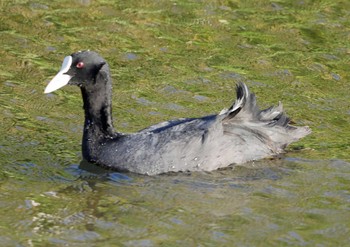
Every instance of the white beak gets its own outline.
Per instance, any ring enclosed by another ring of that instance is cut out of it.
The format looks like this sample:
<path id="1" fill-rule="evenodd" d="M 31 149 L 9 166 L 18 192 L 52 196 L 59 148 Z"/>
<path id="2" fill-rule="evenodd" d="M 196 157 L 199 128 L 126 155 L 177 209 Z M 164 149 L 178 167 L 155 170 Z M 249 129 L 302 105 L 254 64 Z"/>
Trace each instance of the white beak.
<path id="1" fill-rule="evenodd" d="M 64 59 L 60 70 L 56 75 L 49 83 L 45 89 L 44 93 L 50 93 L 68 84 L 69 80 L 73 77 L 72 76 L 65 74 L 69 69 L 72 63 L 72 57 L 70 56 L 66 56 Z"/>

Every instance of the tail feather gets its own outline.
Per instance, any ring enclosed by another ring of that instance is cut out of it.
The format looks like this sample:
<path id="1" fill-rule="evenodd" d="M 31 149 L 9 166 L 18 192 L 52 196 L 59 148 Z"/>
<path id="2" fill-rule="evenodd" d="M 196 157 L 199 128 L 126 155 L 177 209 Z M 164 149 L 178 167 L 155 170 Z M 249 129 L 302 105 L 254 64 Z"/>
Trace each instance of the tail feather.
<path id="1" fill-rule="evenodd" d="M 268 120 L 278 119 L 281 114 L 283 114 L 283 107 L 281 102 L 278 103 L 280 104 L 276 107 L 273 107 L 273 106 L 259 112 L 259 118 L 264 121 L 270 121 Z"/>
<path id="2" fill-rule="evenodd" d="M 283 110 L 281 102 L 276 106 L 270 107 L 261 111 L 257 104 L 255 95 L 249 91 L 248 87 L 242 82 L 241 82 L 236 85 L 237 98 L 233 105 L 228 109 L 222 110 L 219 115 L 222 117 L 222 121 L 224 125 L 233 125 L 245 122 L 245 124 L 250 123 L 258 124 L 260 130 L 269 134 L 266 135 L 271 136 L 271 132 L 275 131 L 274 137 L 282 139 L 289 143 L 299 139 L 311 133 L 311 130 L 307 127 L 297 127 L 290 125 L 290 119 Z M 280 133 L 281 137 L 277 137 Z"/>
<path id="3" fill-rule="evenodd" d="M 255 95 L 250 93 L 248 87 L 242 82 L 240 82 L 240 83 L 236 85 L 236 100 L 234 104 L 228 109 L 225 109 L 221 111 L 219 115 L 221 115 L 224 117 L 224 121 L 227 121 L 234 118 L 235 116 L 235 120 L 242 119 L 252 120 L 252 119 L 256 118 L 260 111 L 256 103 L 256 100 Z"/>

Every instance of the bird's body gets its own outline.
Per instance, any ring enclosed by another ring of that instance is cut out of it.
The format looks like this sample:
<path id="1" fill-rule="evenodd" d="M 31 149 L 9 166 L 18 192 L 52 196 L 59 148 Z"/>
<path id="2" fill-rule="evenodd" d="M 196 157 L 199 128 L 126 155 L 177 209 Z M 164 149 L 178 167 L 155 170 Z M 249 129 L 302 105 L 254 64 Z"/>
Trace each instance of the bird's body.
<path id="1" fill-rule="evenodd" d="M 60 71 L 47 87 L 45 92 L 51 92 L 69 83 L 80 86 L 84 103 L 85 119 L 82 149 L 84 159 L 102 166 L 121 171 L 127 171 L 142 174 L 152 175 L 169 172 L 204 170 L 209 171 L 235 164 L 244 163 L 248 161 L 261 159 L 281 153 L 286 146 L 310 133 L 310 129 L 306 127 L 295 127 L 288 124 L 289 120 L 284 113 L 281 105 L 261 111 L 257 108 L 255 96 L 249 92 L 247 87 L 243 82 L 237 85 L 237 98 L 234 104 L 227 110 L 222 110 L 219 114 L 198 118 L 186 118 L 163 122 L 149 127 L 138 132 L 130 134 L 119 133 L 114 131 L 111 115 L 111 104 L 112 86 L 108 64 L 96 52 L 84 51 L 75 53 L 65 58 L 64 62 Z"/>

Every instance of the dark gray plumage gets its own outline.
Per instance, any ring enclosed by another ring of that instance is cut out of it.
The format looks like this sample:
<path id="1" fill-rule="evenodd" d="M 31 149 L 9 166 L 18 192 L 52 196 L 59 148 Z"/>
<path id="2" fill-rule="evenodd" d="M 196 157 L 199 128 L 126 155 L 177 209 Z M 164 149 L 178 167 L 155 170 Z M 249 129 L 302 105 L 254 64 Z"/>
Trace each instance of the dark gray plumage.
<path id="1" fill-rule="evenodd" d="M 284 148 L 289 144 L 309 134 L 311 130 L 307 127 L 297 127 L 289 125 L 289 119 L 283 111 L 281 104 L 261 111 L 257 106 L 254 94 L 250 93 L 245 83 L 239 83 L 236 88 L 237 98 L 234 104 L 227 110 L 222 110 L 219 114 L 198 118 L 185 118 L 164 122 L 151 126 L 136 133 L 126 134 L 114 131 L 111 115 L 111 104 L 112 86 L 108 64 L 96 52 L 88 51 L 81 51 L 66 57 L 60 71 L 45 89 L 46 94 L 68 84 L 80 86 L 84 103 L 85 119 L 82 147 L 84 159 L 102 166 L 119 171 L 126 171 L 151 175 L 170 172 L 204 170 L 209 171 L 235 164 L 256 160 L 282 153 Z"/>

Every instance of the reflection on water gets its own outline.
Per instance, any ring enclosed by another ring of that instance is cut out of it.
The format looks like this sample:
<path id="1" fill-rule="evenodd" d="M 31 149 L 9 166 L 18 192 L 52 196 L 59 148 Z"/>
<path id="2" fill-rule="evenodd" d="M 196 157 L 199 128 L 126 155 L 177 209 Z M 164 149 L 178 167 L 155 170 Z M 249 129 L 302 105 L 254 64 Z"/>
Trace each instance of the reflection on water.
<path id="1" fill-rule="evenodd" d="M 91 179 L 102 180 L 100 179 L 116 182 L 116 183 L 131 182 L 132 180 L 133 179 L 126 174 L 115 172 L 108 170 L 104 169 L 86 161 L 87 160 L 82 160 L 79 165 L 80 166 L 72 165 L 65 170 L 69 172 L 72 174 L 72 175 L 84 180 Z"/>
<path id="2" fill-rule="evenodd" d="M 264 246 L 346 246 L 349 241 L 350 163 L 349 150 L 350 130 L 348 69 L 350 2 L 344 1 L 205 1 L 51 1 L 0 1 L 0 62 L 0 210 L 0 241 L 3 246 Z M 298 125 L 310 125 L 314 133 L 291 147 L 285 157 L 251 163 L 213 172 L 169 174 L 153 177 L 107 171 L 82 161 L 80 143 L 83 120 L 80 95 L 77 89 L 68 87 L 54 94 L 42 95 L 46 84 L 58 70 L 64 56 L 81 49 L 93 49 L 101 53 L 110 63 L 114 80 L 114 125 L 121 131 L 131 132 L 170 118 L 200 116 L 219 111 L 234 100 L 234 84 L 242 80 L 251 87 L 264 107 L 282 101 L 288 113 Z"/>
<path id="3" fill-rule="evenodd" d="M 319 238 L 322 242 L 330 243 L 348 236 L 347 222 L 341 220 L 348 211 L 349 194 L 344 189 L 349 181 L 349 163 L 337 160 L 327 162 L 295 159 L 285 159 L 252 163 L 216 172 L 171 174 L 152 177 L 92 170 L 86 171 L 74 165 L 67 170 L 75 177 L 71 182 L 59 185 L 30 188 L 31 192 L 16 210 L 22 213 L 14 218 L 29 217 L 31 223 L 20 226 L 24 232 L 47 238 L 47 243 L 75 244 L 96 243 L 130 245 L 147 243 L 153 246 L 166 242 L 182 245 L 200 242 L 216 245 L 236 242 L 238 238 L 243 241 L 247 238 L 252 245 L 257 245 L 269 236 L 269 241 L 277 245 L 289 244 L 296 245 L 316 242 Z M 324 182 L 320 186 L 318 174 L 312 174 L 315 169 L 323 170 Z"/>

